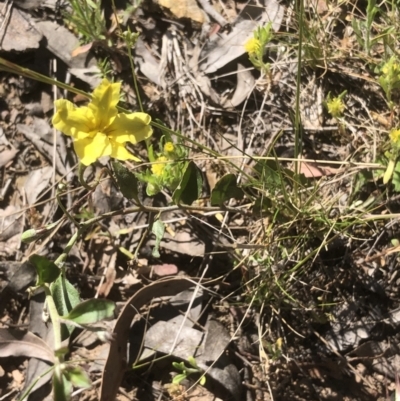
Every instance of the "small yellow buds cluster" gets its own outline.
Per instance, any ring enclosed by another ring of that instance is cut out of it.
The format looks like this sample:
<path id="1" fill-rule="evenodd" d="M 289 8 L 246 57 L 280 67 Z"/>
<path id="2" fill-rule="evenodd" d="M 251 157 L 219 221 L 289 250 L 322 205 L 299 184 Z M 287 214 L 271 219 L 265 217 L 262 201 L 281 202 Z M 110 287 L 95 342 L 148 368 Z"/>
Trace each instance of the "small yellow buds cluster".
<path id="1" fill-rule="evenodd" d="M 150 169 L 148 169 L 143 173 L 136 173 L 137 178 L 143 182 L 147 183 L 146 191 L 149 196 L 153 196 L 163 190 L 167 190 L 171 192 L 175 191 L 182 179 L 187 163 L 188 150 L 178 142 L 174 143 L 169 135 L 165 135 L 161 139 L 158 152 L 152 150 L 152 146 L 149 151 L 149 158 L 152 163 Z"/>
<path id="2" fill-rule="evenodd" d="M 167 154 L 172 154 L 174 152 L 175 148 L 174 144 L 171 142 L 166 142 L 164 146 L 164 152 Z"/>
<path id="3" fill-rule="evenodd" d="M 154 175 L 158 177 L 162 176 L 163 173 L 168 159 L 164 156 L 161 156 L 157 158 L 155 163 L 151 165 L 151 170 Z"/>
<path id="4" fill-rule="evenodd" d="M 250 55 L 258 54 L 261 48 L 261 44 L 260 40 L 253 37 L 254 38 L 250 38 L 245 44 L 245 48 L 246 52 Z"/>
<path id="5" fill-rule="evenodd" d="M 340 117 L 343 113 L 345 109 L 345 106 L 343 101 L 339 97 L 335 97 L 327 102 L 327 107 L 329 114 L 330 114 L 335 118 L 336 118 Z"/>
<path id="6" fill-rule="evenodd" d="M 386 95 L 387 100 L 391 109 L 393 108 L 392 97 L 393 91 L 400 88 L 400 63 L 396 56 L 392 56 L 383 66 L 381 69 L 381 74 L 379 78 L 379 83 L 384 91 Z"/>
<path id="7" fill-rule="evenodd" d="M 337 118 L 341 118 L 345 110 L 345 104 L 343 100 L 344 96 L 345 96 L 347 92 L 345 89 L 340 95 L 335 97 L 331 97 L 331 93 L 329 92 L 325 101 L 324 104 L 328 112 L 332 117 Z"/>
<path id="8" fill-rule="evenodd" d="M 258 27 L 253 33 L 253 37 L 247 40 L 244 45 L 245 51 L 249 54 L 249 59 L 254 66 L 256 68 L 265 72 L 269 72 L 269 64 L 264 62 L 264 52 L 266 48 L 269 43 L 273 38 L 272 24 L 268 22 L 268 24 L 262 27 Z"/>
<path id="9" fill-rule="evenodd" d="M 400 147 L 400 129 L 392 129 L 389 134 L 390 139 L 393 145 Z"/>
<path id="10" fill-rule="evenodd" d="M 391 60 L 385 64 L 382 68 L 382 75 L 388 75 L 386 76 L 392 75 L 398 73 L 400 73 L 400 68 L 399 64 L 395 61 L 391 62 Z"/>
<path id="11" fill-rule="evenodd" d="M 155 176 L 160 177 L 163 175 L 168 160 L 174 159 L 175 145 L 171 142 L 169 141 L 165 143 L 163 149 L 164 153 L 165 154 L 158 157 L 155 162 L 151 167 L 151 171 Z"/>

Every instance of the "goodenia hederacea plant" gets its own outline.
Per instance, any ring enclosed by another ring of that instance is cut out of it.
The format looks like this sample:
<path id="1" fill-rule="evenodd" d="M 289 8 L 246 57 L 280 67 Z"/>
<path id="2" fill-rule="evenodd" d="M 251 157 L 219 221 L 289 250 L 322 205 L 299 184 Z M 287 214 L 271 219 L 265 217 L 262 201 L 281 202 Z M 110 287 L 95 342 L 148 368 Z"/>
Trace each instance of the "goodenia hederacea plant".
<path id="1" fill-rule="evenodd" d="M 128 160 L 141 161 L 124 147 L 127 142 L 134 144 L 149 138 L 154 133 L 150 125 L 151 117 L 146 113 L 140 112 L 128 113 L 118 113 L 117 106 L 120 96 L 121 83 L 110 83 L 106 78 L 99 85 L 93 92 L 92 99 L 87 106 L 77 107 L 70 101 L 63 99 L 55 101 L 56 112 L 52 121 L 55 128 L 72 138 L 75 151 L 83 165 L 88 166 L 101 157 L 108 156 L 120 160 Z"/>

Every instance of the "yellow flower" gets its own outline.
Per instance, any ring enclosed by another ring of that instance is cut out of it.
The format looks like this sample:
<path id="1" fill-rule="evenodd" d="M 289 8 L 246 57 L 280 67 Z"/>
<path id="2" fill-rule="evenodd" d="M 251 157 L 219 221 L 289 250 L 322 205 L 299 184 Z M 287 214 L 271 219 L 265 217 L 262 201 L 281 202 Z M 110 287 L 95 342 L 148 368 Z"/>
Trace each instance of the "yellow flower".
<path id="1" fill-rule="evenodd" d="M 389 75 L 390 73 L 394 74 L 395 73 L 399 70 L 399 65 L 395 62 L 388 61 L 385 65 L 384 65 L 382 69 L 382 73 L 385 75 Z"/>
<path id="2" fill-rule="evenodd" d="M 157 158 L 156 162 L 151 166 L 152 173 L 156 176 L 158 176 L 158 177 L 162 175 L 166 164 L 165 162 L 168 160 L 165 156 L 160 156 L 162 157 Z"/>
<path id="3" fill-rule="evenodd" d="M 246 42 L 244 46 L 246 51 L 249 55 L 252 55 L 258 53 L 261 47 L 261 43 L 260 40 L 257 39 L 253 37 L 254 38 L 251 38 Z"/>
<path id="4" fill-rule="evenodd" d="M 77 107 L 69 101 L 63 99 L 55 101 L 56 111 L 52 121 L 55 128 L 67 135 L 72 137 L 74 148 L 82 164 L 88 166 L 103 156 L 110 156 L 116 159 L 141 161 L 133 155 L 125 147 L 126 141 L 135 144 L 150 137 L 153 131 L 150 125 L 151 118 L 148 114 L 140 112 L 127 114 L 118 112 L 116 106 L 119 100 L 121 83 L 111 83 L 105 78 L 98 87 L 94 90 L 91 101 L 87 106 Z"/>
<path id="5" fill-rule="evenodd" d="M 394 129 L 390 131 L 389 136 L 391 140 L 394 144 L 400 145 L 400 129 Z"/>
<path id="6" fill-rule="evenodd" d="M 167 153 L 171 153 L 173 152 L 175 148 L 173 143 L 171 142 L 166 142 L 164 146 L 164 152 Z"/>
<path id="7" fill-rule="evenodd" d="M 327 106 L 328 112 L 334 117 L 340 117 L 343 113 L 345 109 L 345 105 L 340 97 L 335 97 L 335 98 L 328 100 L 326 104 Z"/>

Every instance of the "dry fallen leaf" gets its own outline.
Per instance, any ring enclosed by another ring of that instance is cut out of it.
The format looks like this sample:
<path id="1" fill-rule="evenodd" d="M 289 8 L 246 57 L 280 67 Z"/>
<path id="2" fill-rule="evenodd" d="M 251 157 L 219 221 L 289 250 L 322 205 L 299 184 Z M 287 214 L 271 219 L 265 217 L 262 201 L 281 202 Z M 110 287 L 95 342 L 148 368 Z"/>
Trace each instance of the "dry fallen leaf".
<path id="1" fill-rule="evenodd" d="M 8 3 L 2 3 L 2 6 L 0 10 L 0 19 L 2 22 L 2 32 L 0 44 L 0 49 L 3 51 L 13 51 L 20 52 L 39 48 L 39 43 L 42 38 L 42 34 L 35 28 L 31 15 L 14 7 L 12 3 L 7 4 L 11 9 L 7 19 L 8 7 L 3 7 Z"/>
<path id="2" fill-rule="evenodd" d="M 204 11 L 200 8 L 195 0 L 158 0 L 159 5 L 166 8 L 176 19 L 186 18 L 196 23 L 202 24 L 206 22 L 208 19 Z"/>
<path id="3" fill-rule="evenodd" d="M 210 39 L 210 44 L 201 52 L 200 60 L 203 60 L 200 66 L 200 70 L 207 74 L 215 72 L 233 60 L 239 57 L 245 53 L 244 45 L 249 38 L 253 37 L 253 31 L 259 27 L 263 26 L 267 23 L 271 21 L 274 32 L 279 30 L 284 13 L 284 8 L 275 0 L 267 0 L 264 7 L 253 7 L 252 10 L 256 10 L 259 15 L 255 16 L 258 20 L 252 19 L 248 19 L 238 18 L 230 32 L 219 33 Z"/>
<path id="4" fill-rule="evenodd" d="M 120 384 L 127 367 L 127 355 L 130 327 L 136 316 L 139 317 L 141 307 L 148 303 L 154 298 L 173 295 L 180 292 L 188 289 L 194 285 L 194 281 L 183 278 L 175 278 L 159 281 L 137 291 L 126 303 L 118 318 L 113 331 L 113 340 L 110 345 L 110 349 L 103 373 L 100 394 L 100 401 L 114 401 Z M 141 349 L 141 342 L 131 344 L 130 353 L 132 360 L 137 360 Z"/>
<path id="5" fill-rule="evenodd" d="M 4 358 L 9 357 L 16 357 L 21 356 L 40 359 L 52 363 L 54 362 L 54 352 L 41 338 L 30 332 L 24 332 L 19 330 L 9 329 L 4 329 L 0 328 L 0 357 Z"/>
<path id="6" fill-rule="evenodd" d="M 245 68 L 242 64 L 238 63 L 237 72 L 237 85 L 235 91 L 230 99 L 226 98 L 222 100 L 221 104 L 223 108 L 235 107 L 242 103 L 249 95 L 254 89 L 255 85 L 255 79 L 253 75 L 250 70 L 245 69 Z"/>
<path id="7" fill-rule="evenodd" d="M 300 174 L 302 174 L 307 178 L 319 178 L 325 176 L 334 175 L 338 173 L 339 169 L 332 168 L 325 165 L 318 165 L 317 163 L 305 162 L 301 162 L 300 167 Z"/>
<path id="8" fill-rule="evenodd" d="M 176 265 L 172 264 L 162 264 L 160 265 L 154 265 L 152 266 L 153 272 L 156 276 L 161 277 L 167 276 L 170 275 L 176 275 L 178 272 L 178 268 Z"/>

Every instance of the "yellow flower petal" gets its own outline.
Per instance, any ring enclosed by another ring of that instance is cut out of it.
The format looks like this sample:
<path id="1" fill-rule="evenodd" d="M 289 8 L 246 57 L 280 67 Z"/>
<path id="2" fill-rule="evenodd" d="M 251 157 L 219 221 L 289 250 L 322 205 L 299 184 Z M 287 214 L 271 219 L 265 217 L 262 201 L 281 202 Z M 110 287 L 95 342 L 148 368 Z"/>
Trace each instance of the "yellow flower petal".
<path id="1" fill-rule="evenodd" d="M 131 160 L 139 162 L 142 161 L 127 150 L 123 144 L 115 143 L 117 142 L 110 141 L 110 142 L 112 146 L 111 157 L 120 160 L 124 161 L 125 160 Z"/>
<path id="2" fill-rule="evenodd" d="M 96 121 L 97 127 L 104 128 L 111 124 L 111 123 L 114 118 L 118 113 L 116 106 L 118 104 L 119 100 L 121 84 L 119 83 L 110 83 L 107 79 L 103 79 L 99 86 L 93 91 L 92 100 L 88 106 L 92 111 L 95 117 Z"/>
<path id="3" fill-rule="evenodd" d="M 72 103 L 65 99 L 55 100 L 56 112 L 52 120 L 54 127 L 65 134 L 70 136 L 82 138 L 89 136 L 89 132 L 94 129 L 94 121 L 92 111 L 87 107 L 82 107 L 78 108 Z"/>
<path id="4" fill-rule="evenodd" d="M 104 133 L 98 132 L 95 136 L 74 141 L 74 148 L 82 164 L 87 166 L 91 164 L 101 157 L 111 155 L 112 151 L 112 147 L 110 142 L 108 138 Z"/>
<path id="5" fill-rule="evenodd" d="M 106 131 L 112 141 L 121 144 L 128 142 L 135 144 L 148 138 L 152 135 L 153 131 L 150 125 L 151 117 L 146 113 L 139 112 L 128 114 L 119 113 L 110 126 L 108 127 Z"/>

